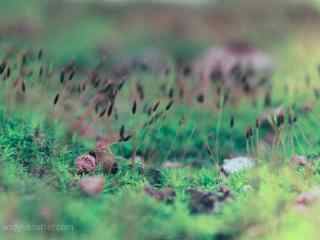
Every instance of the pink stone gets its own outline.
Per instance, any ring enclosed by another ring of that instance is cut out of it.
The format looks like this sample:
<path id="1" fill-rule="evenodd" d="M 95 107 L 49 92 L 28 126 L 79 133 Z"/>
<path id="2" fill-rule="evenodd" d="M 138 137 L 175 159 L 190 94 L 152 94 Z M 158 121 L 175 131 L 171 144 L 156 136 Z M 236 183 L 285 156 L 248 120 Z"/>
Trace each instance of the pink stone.
<path id="1" fill-rule="evenodd" d="M 308 192 L 301 193 L 296 199 L 296 203 L 299 205 L 306 206 L 310 206 L 317 202 L 319 202 L 320 196 L 320 189 L 318 188 L 316 188 Z"/>
<path id="2" fill-rule="evenodd" d="M 42 207 L 40 210 L 40 215 L 44 220 L 49 221 L 51 220 L 53 215 L 52 210 L 48 207 Z"/>
<path id="3" fill-rule="evenodd" d="M 80 181 L 80 189 L 85 193 L 91 196 L 94 196 L 102 192 L 103 190 L 105 181 L 103 177 L 101 176 L 91 176 L 87 177 L 83 177 Z"/>
<path id="4" fill-rule="evenodd" d="M 79 156 L 76 160 L 77 172 L 81 174 L 82 173 L 87 173 L 95 171 L 96 167 L 96 160 L 94 156 L 87 154 Z"/>
<path id="5" fill-rule="evenodd" d="M 300 166 L 306 166 L 308 163 L 308 161 L 306 157 L 304 156 L 298 155 L 294 155 L 291 159 L 294 163 Z"/>

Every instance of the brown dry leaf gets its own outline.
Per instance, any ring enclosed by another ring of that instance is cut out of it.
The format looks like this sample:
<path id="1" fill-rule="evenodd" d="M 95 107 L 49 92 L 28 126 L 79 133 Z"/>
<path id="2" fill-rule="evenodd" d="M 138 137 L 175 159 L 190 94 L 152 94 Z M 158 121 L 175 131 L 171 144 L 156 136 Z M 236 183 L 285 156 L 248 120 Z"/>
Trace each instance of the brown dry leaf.
<path id="1" fill-rule="evenodd" d="M 144 188 L 144 192 L 148 195 L 159 201 L 163 201 L 167 203 L 172 203 L 174 200 L 176 196 L 176 195 L 175 191 L 171 188 L 165 188 L 161 190 L 156 190 L 158 189 L 154 188 L 148 186 Z"/>

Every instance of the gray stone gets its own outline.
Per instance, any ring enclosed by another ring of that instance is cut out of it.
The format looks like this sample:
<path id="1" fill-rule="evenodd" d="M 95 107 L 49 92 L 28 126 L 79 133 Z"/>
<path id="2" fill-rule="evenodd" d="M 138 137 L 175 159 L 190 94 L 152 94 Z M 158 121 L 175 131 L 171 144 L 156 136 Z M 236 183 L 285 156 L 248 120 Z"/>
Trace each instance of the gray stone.
<path id="1" fill-rule="evenodd" d="M 225 159 L 222 167 L 222 171 L 227 174 L 231 174 L 242 171 L 246 169 L 249 169 L 253 167 L 254 165 L 254 160 L 251 159 L 247 157 L 235 157 L 237 158 L 229 159 Z"/>

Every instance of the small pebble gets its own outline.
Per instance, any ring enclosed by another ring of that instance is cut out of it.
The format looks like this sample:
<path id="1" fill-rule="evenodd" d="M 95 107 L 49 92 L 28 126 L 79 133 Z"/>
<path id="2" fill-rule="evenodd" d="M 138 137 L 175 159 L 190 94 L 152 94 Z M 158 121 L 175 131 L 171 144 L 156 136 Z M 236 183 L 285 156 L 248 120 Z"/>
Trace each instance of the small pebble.
<path id="1" fill-rule="evenodd" d="M 102 192 L 103 190 L 105 181 L 103 177 L 101 176 L 88 176 L 90 177 L 85 177 L 81 178 L 79 185 L 80 185 L 80 189 L 86 194 L 90 196 L 95 196 Z"/>
<path id="2" fill-rule="evenodd" d="M 225 158 L 224 163 L 222 166 L 222 171 L 227 175 L 242 171 L 246 169 L 249 169 L 253 167 L 254 165 L 254 160 L 251 159 L 247 157 L 238 157 L 230 159 L 226 159 Z"/>

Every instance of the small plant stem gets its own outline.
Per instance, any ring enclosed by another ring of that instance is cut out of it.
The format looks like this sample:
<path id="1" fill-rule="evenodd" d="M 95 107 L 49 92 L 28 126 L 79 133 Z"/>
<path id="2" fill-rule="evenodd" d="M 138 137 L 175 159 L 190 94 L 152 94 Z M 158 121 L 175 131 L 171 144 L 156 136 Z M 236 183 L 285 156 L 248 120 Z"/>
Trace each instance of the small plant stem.
<path id="1" fill-rule="evenodd" d="M 223 93 L 222 93 L 220 98 L 219 105 L 219 112 L 217 125 L 216 130 L 216 134 L 215 149 L 217 161 L 219 161 L 220 157 L 220 152 L 219 150 L 220 146 L 219 142 L 221 123 L 223 115 L 223 111 L 222 108 L 224 104 L 223 102 L 224 98 L 223 97 Z"/>

